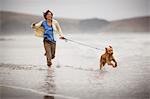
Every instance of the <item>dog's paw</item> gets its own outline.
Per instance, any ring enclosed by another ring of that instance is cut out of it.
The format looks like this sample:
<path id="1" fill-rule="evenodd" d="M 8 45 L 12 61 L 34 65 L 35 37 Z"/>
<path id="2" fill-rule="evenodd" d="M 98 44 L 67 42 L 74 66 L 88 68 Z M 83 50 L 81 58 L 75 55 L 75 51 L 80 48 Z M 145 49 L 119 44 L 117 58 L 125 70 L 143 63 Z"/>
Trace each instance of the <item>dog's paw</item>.
<path id="1" fill-rule="evenodd" d="M 115 67 L 117 67 L 117 63 L 116 62 Z"/>
<path id="2" fill-rule="evenodd" d="M 117 67 L 116 63 L 114 66 L 113 64 L 113 68 L 116 68 Z"/>

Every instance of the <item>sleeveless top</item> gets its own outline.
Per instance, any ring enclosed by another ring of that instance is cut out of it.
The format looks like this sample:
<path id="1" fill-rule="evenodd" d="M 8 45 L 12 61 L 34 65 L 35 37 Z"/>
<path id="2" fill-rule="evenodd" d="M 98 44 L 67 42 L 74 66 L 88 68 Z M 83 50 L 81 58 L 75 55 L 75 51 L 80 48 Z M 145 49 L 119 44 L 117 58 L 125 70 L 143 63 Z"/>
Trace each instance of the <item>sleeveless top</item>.
<path id="1" fill-rule="evenodd" d="M 46 39 L 51 42 L 56 43 L 56 40 L 54 38 L 53 28 L 51 24 L 51 26 L 48 25 L 47 21 L 43 21 L 42 24 L 42 25 L 44 28 L 45 29 L 44 34 L 44 39 Z"/>

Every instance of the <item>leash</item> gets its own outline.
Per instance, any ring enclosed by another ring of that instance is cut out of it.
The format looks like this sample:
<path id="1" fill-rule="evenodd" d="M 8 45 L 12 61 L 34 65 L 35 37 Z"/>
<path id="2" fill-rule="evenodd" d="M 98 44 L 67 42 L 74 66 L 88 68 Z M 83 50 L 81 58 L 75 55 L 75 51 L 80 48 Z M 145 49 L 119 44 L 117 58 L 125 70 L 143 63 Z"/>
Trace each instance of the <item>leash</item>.
<path id="1" fill-rule="evenodd" d="M 90 45 L 86 44 L 76 41 L 66 38 L 63 39 L 67 42 L 68 41 L 69 41 L 83 46 L 91 48 L 98 50 L 102 50 L 102 49 L 95 47 L 94 47 Z"/>

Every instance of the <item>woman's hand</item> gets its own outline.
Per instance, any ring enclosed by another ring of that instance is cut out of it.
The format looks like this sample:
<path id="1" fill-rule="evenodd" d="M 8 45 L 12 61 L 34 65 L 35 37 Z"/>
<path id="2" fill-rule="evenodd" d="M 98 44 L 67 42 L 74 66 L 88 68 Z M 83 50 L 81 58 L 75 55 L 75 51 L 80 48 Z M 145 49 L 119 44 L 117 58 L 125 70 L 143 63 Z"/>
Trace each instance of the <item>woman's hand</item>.
<path id="1" fill-rule="evenodd" d="M 31 24 L 34 26 L 35 26 L 35 23 Z"/>
<path id="2" fill-rule="evenodd" d="M 59 39 L 65 39 L 65 37 L 64 36 L 60 36 Z"/>

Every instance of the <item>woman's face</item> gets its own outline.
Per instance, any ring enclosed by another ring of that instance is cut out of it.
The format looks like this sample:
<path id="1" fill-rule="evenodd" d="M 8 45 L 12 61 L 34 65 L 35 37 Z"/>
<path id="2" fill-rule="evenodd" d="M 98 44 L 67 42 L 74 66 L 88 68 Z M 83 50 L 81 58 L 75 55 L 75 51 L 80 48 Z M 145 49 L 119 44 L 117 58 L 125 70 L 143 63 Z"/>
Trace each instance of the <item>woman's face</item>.
<path id="1" fill-rule="evenodd" d="M 46 19 L 49 20 L 51 20 L 53 16 L 52 15 L 49 11 L 47 15 L 46 14 Z"/>

